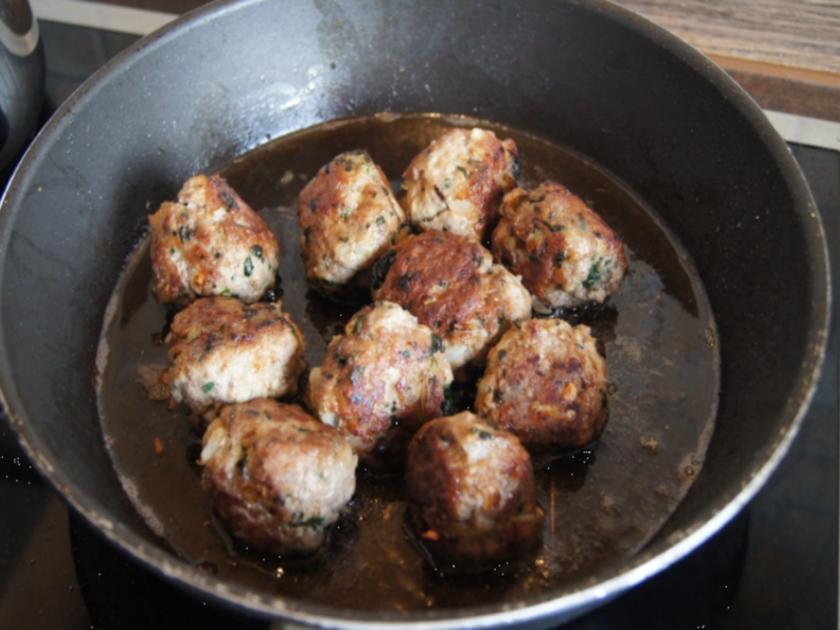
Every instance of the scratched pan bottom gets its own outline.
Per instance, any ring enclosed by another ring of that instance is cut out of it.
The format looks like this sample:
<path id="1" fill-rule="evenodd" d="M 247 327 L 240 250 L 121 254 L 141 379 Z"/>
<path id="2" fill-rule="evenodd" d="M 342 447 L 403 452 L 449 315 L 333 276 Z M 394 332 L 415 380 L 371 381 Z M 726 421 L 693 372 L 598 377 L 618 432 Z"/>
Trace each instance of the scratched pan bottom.
<path id="1" fill-rule="evenodd" d="M 525 184 L 551 177 L 565 184 L 593 206 L 614 228 L 627 245 L 630 274 L 606 308 L 581 315 L 604 344 L 614 391 L 610 398 L 610 421 L 596 448 L 537 469 L 539 496 L 547 515 L 541 550 L 519 566 L 467 577 L 442 576 L 428 567 L 404 527 L 404 489 L 400 478 L 372 477 L 360 471 L 355 500 L 322 553 L 307 561 L 287 562 L 233 547 L 213 519 L 211 505 L 199 486 L 198 436 L 189 425 L 186 411 L 149 400 L 138 380 L 138 366 L 165 362 L 165 348 L 153 342 L 165 323 L 165 310 L 152 299 L 148 242 L 142 241 L 128 262 L 114 292 L 100 342 L 108 355 L 97 394 L 102 429 L 108 451 L 127 495 L 147 523 L 178 555 L 200 568 L 254 589 L 342 608 L 406 610 L 522 601 L 527 593 L 571 590 L 596 573 L 635 554 L 659 529 L 676 508 L 700 469 L 714 425 L 719 385 L 719 361 L 717 337 L 707 296 L 689 257 L 652 211 L 618 180 L 581 156 L 531 136 L 484 121 L 431 115 L 388 115 L 326 123 L 276 140 L 239 158 L 221 171 L 235 189 L 265 218 L 281 242 L 283 303 L 306 335 L 309 366 L 319 365 L 328 341 L 359 305 L 340 306 L 322 298 L 307 287 L 299 253 L 294 201 L 299 190 L 321 165 L 343 150 L 364 147 L 395 181 L 414 154 L 452 125 L 480 125 L 515 139 L 519 147 Z"/>

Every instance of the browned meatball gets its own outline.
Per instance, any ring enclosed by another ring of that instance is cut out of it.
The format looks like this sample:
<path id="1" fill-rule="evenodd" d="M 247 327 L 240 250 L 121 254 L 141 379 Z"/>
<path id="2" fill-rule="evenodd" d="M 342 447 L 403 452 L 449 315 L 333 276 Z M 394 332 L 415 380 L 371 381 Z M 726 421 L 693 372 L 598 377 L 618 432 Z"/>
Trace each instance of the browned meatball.
<path id="1" fill-rule="evenodd" d="M 503 194 L 515 186 L 518 169 L 517 145 L 511 139 L 500 141 L 492 131 L 475 128 L 451 130 L 433 142 L 412 160 L 404 173 L 402 204 L 414 227 L 421 230 L 433 229 L 452 232 L 471 239 L 482 240 L 496 221 L 499 203 Z"/>
<path id="2" fill-rule="evenodd" d="M 398 303 L 415 315 L 420 322 L 430 327 L 443 341 L 446 355 L 454 369 L 482 359 L 488 347 L 510 323 L 528 317 L 531 311 L 531 297 L 518 278 L 499 265 L 494 265 L 488 251 L 475 241 L 448 232 L 428 231 L 403 241 L 398 248 L 382 285 L 375 293 L 377 299 Z"/>
<path id="3" fill-rule="evenodd" d="M 537 503 L 532 464 L 529 454 L 513 434 L 498 429 L 470 412 L 463 412 L 454 416 L 439 418 L 425 424 L 410 442 L 406 466 L 406 480 L 411 524 L 420 538 L 438 561 L 455 563 L 464 569 L 515 558 L 539 544 L 544 513 Z"/>
<path id="4" fill-rule="evenodd" d="M 179 193 L 177 202 L 164 202 L 157 211 L 149 217 L 154 289 L 158 300 L 162 302 L 185 302 L 201 296 L 230 295 L 247 302 L 257 301 L 275 282 L 280 250 L 276 239 L 266 224 L 219 175 L 198 175 L 186 181 Z"/>
<path id="5" fill-rule="evenodd" d="M 518 188 L 506 194 L 501 207 L 501 218 L 492 236 L 492 250 L 496 259 L 521 276 L 524 284 L 535 297 L 534 308 L 543 313 L 555 308 L 574 306 L 592 301 L 600 303 L 617 290 L 627 267 L 623 245 L 611 228 L 579 198 L 562 185 L 548 181 L 529 192 Z"/>
<path id="6" fill-rule="evenodd" d="M 337 520 L 354 493 L 356 457 L 352 449 L 341 434 L 311 417 L 298 406 L 281 404 L 269 399 L 261 399 L 224 407 L 219 416 L 209 427 L 204 436 L 200 462 L 204 467 L 202 479 L 204 487 L 213 495 L 215 511 L 230 533 L 238 540 L 256 549 L 276 554 L 299 554 L 313 551 L 324 542 L 328 526 Z"/>
<path id="7" fill-rule="evenodd" d="M 556 453 L 586 446 L 598 437 L 606 424 L 608 414 L 607 399 L 608 385 L 607 364 L 599 352 L 588 327 L 584 325 L 572 326 L 560 319 L 532 319 L 520 323 L 503 335 L 500 341 L 489 353 L 485 373 L 478 383 L 475 408 L 478 413 L 517 435 L 524 445 L 533 453 Z"/>
<path id="8" fill-rule="evenodd" d="M 357 274 L 371 266 L 376 259 L 397 241 L 407 228 L 404 213 L 393 194 L 386 176 L 365 151 L 358 150 L 340 154 L 322 168 L 300 193 L 298 200 L 298 211 L 301 249 L 308 278 L 328 292 L 334 292 L 351 281 Z"/>
<path id="9" fill-rule="evenodd" d="M 175 316 L 168 339 L 171 345 L 169 353 L 170 364 L 167 377 L 173 399 L 179 402 L 185 402 L 198 413 L 216 404 L 242 402 L 261 397 L 277 397 L 296 393 L 298 379 L 305 366 L 303 336 L 279 302 L 245 305 L 235 298 L 220 298 L 199 299 Z"/>
<path id="10" fill-rule="evenodd" d="M 322 422 L 342 429 L 362 459 L 381 464 L 401 453 L 408 439 L 424 421 L 440 415 L 446 389 L 453 379 L 452 372 L 439 339 L 412 315 L 398 305 L 390 302 L 378 302 L 373 306 L 362 309 L 346 325 L 344 335 L 333 338 L 327 350 L 323 366 L 311 371 L 307 396 L 309 406 Z"/>

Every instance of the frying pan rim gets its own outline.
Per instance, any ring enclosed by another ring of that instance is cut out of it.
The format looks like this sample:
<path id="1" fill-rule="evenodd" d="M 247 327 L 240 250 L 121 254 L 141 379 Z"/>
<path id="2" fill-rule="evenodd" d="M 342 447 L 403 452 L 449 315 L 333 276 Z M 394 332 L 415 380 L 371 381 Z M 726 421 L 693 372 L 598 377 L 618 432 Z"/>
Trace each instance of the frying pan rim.
<path id="1" fill-rule="evenodd" d="M 706 506 L 695 520 L 698 525 L 672 533 L 667 539 L 654 543 L 640 553 L 610 568 L 606 579 L 557 596 L 546 593 L 501 607 L 489 605 L 407 613 L 337 609 L 278 596 L 258 595 L 241 586 L 202 573 L 161 546 L 148 541 L 104 515 L 106 511 L 46 456 L 45 443 L 29 428 L 28 416 L 20 401 L 9 366 L 3 315 L 0 311 L 0 400 L 22 447 L 44 477 L 61 493 L 75 511 L 93 525 L 108 541 L 152 570 L 196 593 L 270 617 L 280 616 L 308 624 L 362 628 L 379 625 L 439 628 L 467 625 L 478 627 L 503 623 L 522 623 L 565 611 L 569 614 L 582 612 L 623 592 L 681 559 L 720 529 L 748 503 L 775 470 L 798 433 L 815 390 L 824 359 L 831 300 L 827 246 L 820 216 L 800 169 L 786 144 L 776 133 L 755 102 L 713 62 L 665 30 L 626 9 L 605 0 L 572 0 L 568 3 L 601 14 L 669 52 L 710 83 L 724 96 L 765 143 L 796 203 L 794 211 L 799 215 L 812 265 L 810 280 L 815 290 L 808 321 L 807 354 L 797 376 L 795 389 L 780 412 L 793 418 L 785 432 L 780 434 L 763 463 L 751 471 L 741 489 L 721 506 L 719 500 Z M 135 43 L 109 61 L 66 100 L 38 134 L 13 173 L 0 204 L 0 255 L 5 255 L 27 182 L 60 130 L 72 122 L 74 109 L 84 106 L 114 76 L 128 70 L 143 51 L 153 50 L 210 20 L 265 0 L 220 0 L 185 15 Z"/>

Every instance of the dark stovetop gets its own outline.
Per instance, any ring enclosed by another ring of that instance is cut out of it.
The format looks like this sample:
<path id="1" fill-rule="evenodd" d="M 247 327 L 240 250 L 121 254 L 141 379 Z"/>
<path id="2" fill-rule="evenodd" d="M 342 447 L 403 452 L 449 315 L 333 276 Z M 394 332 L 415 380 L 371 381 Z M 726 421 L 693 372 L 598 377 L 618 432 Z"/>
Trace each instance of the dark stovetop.
<path id="1" fill-rule="evenodd" d="M 838 580 L 838 340 L 836 315 L 829 339 L 829 353 L 817 393 L 801 433 L 784 462 L 755 500 L 730 524 L 686 559 L 611 603 L 565 626 L 574 630 L 605 628 L 837 628 Z M 33 628 L 157 628 L 195 626 L 266 627 L 265 622 L 240 616 L 171 586 L 123 557 L 84 522 L 70 512 L 50 486 L 39 477 L 20 450 L 6 423 L 0 423 L 0 627 Z M 104 61 L 134 40 L 133 36 L 42 22 L 42 35 L 47 56 L 47 110 L 51 110 Z M 815 195 L 830 241 L 835 296 L 840 256 L 840 153 L 791 144 Z"/>

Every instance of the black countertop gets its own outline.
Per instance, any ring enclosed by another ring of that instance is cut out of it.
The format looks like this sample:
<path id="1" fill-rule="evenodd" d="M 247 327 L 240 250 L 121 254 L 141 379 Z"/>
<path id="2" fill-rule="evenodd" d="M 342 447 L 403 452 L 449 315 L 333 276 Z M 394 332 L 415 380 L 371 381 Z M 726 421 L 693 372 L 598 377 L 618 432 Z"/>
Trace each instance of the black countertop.
<path id="1" fill-rule="evenodd" d="M 564 626 L 576 630 L 603 628 L 836 628 L 838 596 L 838 340 L 836 311 L 829 339 L 829 352 L 817 393 L 800 434 L 780 468 L 754 500 L 733 522 L 684 560 L 611 603 Z M 200 626 L 266 627 L 266 622 L 239 616 L 177 589 L 127 560 L 67 507 L 50 486 L 39 477 L 20 450 L 8 426 L 0 420 L 0 627 L 31 628 L 130 628 Z M 51 110 L 107 59 L 137 38 L 133 36 L 42 22 L 42 33 L 47 59 L 47 112 Z M 840 154 L 826 150 L 790 145 L 812 188 L 830 239 L 834 295 L 840 270 Z"/>

